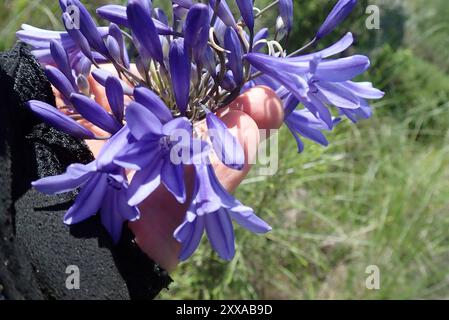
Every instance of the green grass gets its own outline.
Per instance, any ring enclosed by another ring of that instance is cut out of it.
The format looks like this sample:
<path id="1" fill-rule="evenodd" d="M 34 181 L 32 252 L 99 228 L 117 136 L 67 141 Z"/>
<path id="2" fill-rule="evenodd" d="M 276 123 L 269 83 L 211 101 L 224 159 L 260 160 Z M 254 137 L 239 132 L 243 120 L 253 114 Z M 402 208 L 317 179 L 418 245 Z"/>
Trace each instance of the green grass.
<path id="1" fill-rule="evenodd" d="M 250 299 L 254 298 L 295 299 L 366 299 L 449 298 L 449 282 L 446 271 L 449 260 L 449 102 L 448 49 L 446 1 L 403 0 L 402 6 L 384 7 L 383 30 L 359 38 L 358 47 L 373 56 L 373 66 L 368 77 L 387 93 L 385 99 L 375 105 L 376 111 L 373 119 L 354 125 L 346 121 L 329 135 L 330 146 L 326 149 L 307 142 L 305 153 L 298 155 L 294 141 L 286 129 L 280 132 L 280 164 L 279 173 L 262 181 L 242 185 L 237 195 L 246 204 L 251 206 L 274 227 L 267 236 L 257 236 L 237 228 L 237 255 L 230 264 L 220 261 L 205 240 L 195 255 L 172 275 L 175 281 L 170 290 L 163 292 L 160 299 L 203 298 Z M 18 0 L 0 3 L 0 48 L 8 48 L 13 42 L 14 32 L 23 21 L 40 26 L 57 27 L 59 23 L 53 12 L 56 1 L 42 1 L 34 3 Z M 296 31 L 312 30 L 312 19 L 323 14 L 319 4 L 305 1 L 305 8 L 297 12 L 302 21 Z M 365 288 L 366 266 L 375 264 L 381 269 L 381 289 L 373 292 Z M 298 33 L 292 37 L 292 43 L 308 37 Z M 356 27 L 360 36 L 369 31 Z M 361 18 L 354 25 L 364 25 Z M 97 1 L 88 1 L 92 8 Z"/>

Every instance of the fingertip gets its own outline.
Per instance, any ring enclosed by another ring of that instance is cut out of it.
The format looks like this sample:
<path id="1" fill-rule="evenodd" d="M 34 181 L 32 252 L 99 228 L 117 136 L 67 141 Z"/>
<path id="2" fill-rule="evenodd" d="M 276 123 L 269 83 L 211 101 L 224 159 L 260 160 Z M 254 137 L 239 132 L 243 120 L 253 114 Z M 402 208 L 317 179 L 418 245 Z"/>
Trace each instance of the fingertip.
<path id="1" fill-rule="evenodd" d="M 283 103 L 271 88 L 264 86 L 257 86 L 248 90 L 233 101 L 229 106 L 229 110 L 238 110 L 246 113 L 254 120 L 259 128 L 260 129 L 272 130 L 279 129 L 283 123 L 284 117 Z"/>

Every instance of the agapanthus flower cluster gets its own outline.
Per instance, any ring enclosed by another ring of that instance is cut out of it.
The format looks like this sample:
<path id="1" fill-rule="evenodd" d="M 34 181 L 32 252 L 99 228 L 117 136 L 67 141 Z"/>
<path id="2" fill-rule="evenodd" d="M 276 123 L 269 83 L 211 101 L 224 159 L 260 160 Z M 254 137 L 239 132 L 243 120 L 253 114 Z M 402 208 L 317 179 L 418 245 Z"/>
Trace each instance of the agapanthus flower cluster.
<path id="1" fill-rule="evenodd" d="M 71 164 L 63 175 L 44 178 L 32 184 L 36 189 L 51 195 L 79 189 L 79 195 L 63 219 L 66 224 L 75 224 L 99 213 L 104 226 L 115 242 L 119 242 L 123 224 L 140 218 L 139 205 L 161 185 L 173 195 L 173 201 L 189 202 L 184 221 L 172 235 L 182 244 L 181 261 L 189 258 L 197 248 L 205 231 L 213 248 L 222 259 L 231 260 L 235 254 L 233 221 L 254 233 L 267 233 L 271 227 L 229 193 L 219 182 L 210 159 L 214 157 L 233 170 L 242 170 L 245 160 L 243 148 L 215 113 L 245 91 L 257 85 L 264 85 L 274 89 L 284 104 L 286 125 L 295 137 L 300 152 L 304 150 L 303 137 L 325 146 L 328 142 L 323 132 L 330 131 L 344 116 L 353 121 L 370 117 L 372 112 L 367 100 L 381 98 L 384 94 L 366 82 L 352 82 L 354 78 L 366 71 L 370 64 L 368 57 L 357 55 L 340 58 L 341 54 L 354 42 L 351 32 L 326 49 L 311 53 L 314 44 L 334 30 L 348 15 L 356 4 L 356 0 L 339 0 L 310 43 L 292 54 L 283 50 L 293 26 L 293 0 L 275 0 L 265 8 L 255 8 L 253 0 L 234 0 L 240 15 L 234 16 L 228 4 L 233 0 L 211 0 L 207 1 L 173 0 L 171 13 L 154 7 L 150 0 L 129 0 L 126 6 L 106 5 L 97 9 L 96 13 L 105 26 L 98 26 L 93 17 L 79 0 L 59 0 L 65 31 L 51 31 L 23 25 L 17 36 L 32 47 L 34 54 L 44 66 L 47 77 L 61 95 L 65 106 L 59 109 L 40 101 L 28 101 L 29 108 L 43 120 L 61 131 L 79 138 L 104 140 L 105 144 L 96 160 L 88 164 Z M 274 35 L 270 37 L 268 28 L 256 29 L 256 20 L 270 10 L 278 14 Z M 91 87 L 92 78 L 105 88 L 108 104 L 107 108 L 97 103 Z M 193 196 L 188 196 L 185 174 L 186 167 L 194 168 Z M 196 124 L 205 119 L 207 133 L 197 131 Z M 103 67 L 106 63 L 114 67 L 115 73 Z"/>

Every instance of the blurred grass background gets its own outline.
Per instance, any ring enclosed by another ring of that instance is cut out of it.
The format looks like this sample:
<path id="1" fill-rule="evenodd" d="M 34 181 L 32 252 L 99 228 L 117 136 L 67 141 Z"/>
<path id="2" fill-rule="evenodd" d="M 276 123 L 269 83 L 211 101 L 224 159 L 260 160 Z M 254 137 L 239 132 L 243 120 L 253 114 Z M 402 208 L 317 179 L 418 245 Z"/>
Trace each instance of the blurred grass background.
<path id="1" fill-rule="evenodd" d="M 361 0 L 351 17 L 319 46 L 330 44 L 350 29 L 357 37 L 354 51 L 370 54 L 373 66 L 365 77 L 387 93 L 386 97 L 374 105 L 376 116 L 355 126 L 346 121 L 329 135 L 330 146 L 326 149 L 307 142 L 305 152 L 298 156 L 294 140 L 284 129 L 280 135 L 280 166 L 278 174 L 263 181 L 242 185 L 237 196 L 253 208 L 274 227 L 268 236 L 255 236 L 241 229 L 237 229 L 237 255 L 231 263 L 222 263 L 205 242 L 189 262 L 182 264 L 173 276 L 175 283 L 160 297 L 164 299 L 200 298 L 237 299 L 374 299 L 449 298 L 449 147 L 448 143 L 449 113 L 449 5 L 446 0 L 399 0 L 393 1 Z M 25 0 L 0 1 L 0 50 L 10 47 L 15 41 L 14 34 L 22 22 L 48 28 L 60 28 L 56 0 L 29 1 Z M 289 45 L 291 49 L 298 48 L 312 36 L 335 1 L 321 0 L 295 1 L 296 24 Z M 365 267 L 375 264 L 381 270 L 381 289 L 372 291 L 365 289 Z M 373 3 L 380 7 L 381 30 L 365 29 L 365 7 Z M 276 14 L 266 14 L 260 24 L 272 25 Z M 85 1 L 92 8 L 115 1 Z M 270 1 L 257 0 L 256 5 L 261 8 Z M 168 1 L 155 1 L 166 8 Z"/>

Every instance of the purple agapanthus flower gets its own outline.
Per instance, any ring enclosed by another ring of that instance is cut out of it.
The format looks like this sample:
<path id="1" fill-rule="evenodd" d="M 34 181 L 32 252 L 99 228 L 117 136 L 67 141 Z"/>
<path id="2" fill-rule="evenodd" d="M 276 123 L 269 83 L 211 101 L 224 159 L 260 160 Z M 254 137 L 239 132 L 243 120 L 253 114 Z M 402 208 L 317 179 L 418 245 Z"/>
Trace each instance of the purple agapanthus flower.
<path id="1" fill-rule="evenodd" d="M 184 222 L 176 229 L 174 236 L 182 245 L 181 261 L 187 259 L 196 249 L 205 230 L 214 250 L 225 260 L 231 259 L 235 252 L 232 220 L 255 233 L 264 233 L 272 228 L 225 190 L 216 177 L 210 159 L 219 160 L 232 170 L 243 170 L 246 161 L 243 147 L 216 113 L 235 99 L 239 94 L 257 85 L 264 85 L 273 89 L 284 104 L 284 122 L 296 139 L 299 153 L 304 150 L 304 138 L 325 146 L 329 143 L 324 133 L 331 131 L 344 117 L 356 122 L 370 117 L 373 112 L 368 101 L 382 98 L 384 93 L 368 82 L 354 82 L 355 78 L 366 72 L 370 65 L 369 58 L 361 55 L 343 56 L 353 42 L 352 34 L 348 33 L 334 44 L 322 50 L 303 54 L 340 24 L 354 8 L 357 0 L 339 0 L 310 42 L 297 51 L 289 53 L 283 47 L 294 26 L 293 0 L 281 0 L 259 9 L 254 7 L 254 0 L 236 0 L 238 17 L 234 15 L 226 0 L 195 1 L 191 0 L 172 0 L 172 19 L 150 0 L 128 0 L 126 5 L 107 4 L 97 9 L 97 15 L 107 21 L 107 26 L 97 26 L 95 18 L 79 0 L 59 0 L 65 31 L 49 31 L 25 25 L 17 33 L 18 38 L 31 46 L 52 85 L 60 92 L 64 105 L 59 109 L 40 101 L 29 101 L 27 105 L 39 118 L 60 131 L 81 139 L 100 139 L 106 142 L 98 157 L 92 164 L 72 164 L 63 175 L 41 179 L 33 184 L 38 190 L 53 194 L 81 188 L 79 195 L 63 221 L 69 224 L 81 222 L 99 211 L 103 224 L 115 242 L 119 241 L 123 222 L 139 219 L 139 212 L 136 207 L 160 186 L 168 190 L 177 201 L 188 206 Z M 271 36 L 267 27 L 256 23 L 256 19 L 272 7 L 276 12 L 276 32 Z M 192 197 L 188 197 L 184 172 L 186 165 L 195 168 L 195 181 Z M 91 88 L 91 75 L 105 90 L 107 105 L 99 105 L 98 88 Z M 79 21 L 69 12 L 75 8 L 79 15 Z M 86 121 L 97 127 L 91 131 Z M 129 184 L 125 173 L 131 173 Z"/>
<path id="2" fill-rule="evenodd" d="M 138 88 L 139 93 L 135 96 L 137 102 L 133 102 L 127 107 L 126 120 L 129 128 L 128 141 L 128 146 L 117 155 L 114 161 L 117 165 L 137 171 L 132 181 L 128 192 L 130 205 L 137 205 L 150 195 L 162 182 L 178 201 L 182 203 L 186 201 L 186 190 L 184 180 L 184 163 L 174 163 L 172 151 L 179 146 L 174 133 L 188 135 L 182 142 L 190 143 L 192 131 L 191 123 L 185 118 L 172 119 L 168 109 L 159 98 L 150 91 L 144 88 Z M 160 112 L 154 113 L 151 110 L 153 106 L 151 102 L 155 103 Z M 163 118 L 158 117 L 157 113 L 163 114 Z"/>
<path id="3" fill-rule="evenodd" d="M 64 174 L 56 176 L 43 178 L 33 183 L 34 187 L 41 192 L 48 194 L 56 194 L 68 192 L 76 189 L 80 187 L 80 191 L 74 203 L 64 216 L 64 222 L 68 225 L 76 224 L 89 218 L 98 212 L 100 213 L 101 221 L 115 243 L 117 243 L 120 239 L 123 223 L 126 221 L 134 221 L 140 218 L 140 213 L 137 207 L 128 205 L 127 198 L 128 183 L 124 170 L 118 166 L 111 164 L 110 161 L 119 147 L 123 142 L 128 130 L 125 128 L 106 144 L 97 160 L 85 165 L 81 164 L 73 164 L 69 166 Z"/>
<path id="4" fill-rule="evenodd" d="M 233 258 L 235 253 L 233 220 L 243 227 L 255 233 L 265 233 L 270 231 L 271 227 L 264 221 L 257 216 L 252 209 L 243 205 L 224 189 L 218 180 L 211 165 L 205 164 L 195 165 L 196 175 L 196 184 L 193 199 L 188 210 L 184 222 L 174 231 L 174 237 L 182 244 L 182 248 L 180 256 L 181 261 L 188 259 L 197 248 L 205 230 L 212 247 L 223 260 L 230 260 Z"/>

